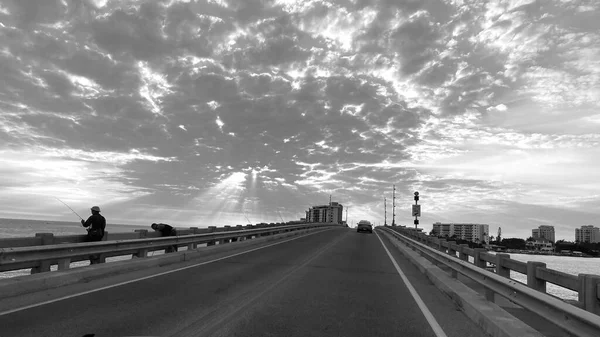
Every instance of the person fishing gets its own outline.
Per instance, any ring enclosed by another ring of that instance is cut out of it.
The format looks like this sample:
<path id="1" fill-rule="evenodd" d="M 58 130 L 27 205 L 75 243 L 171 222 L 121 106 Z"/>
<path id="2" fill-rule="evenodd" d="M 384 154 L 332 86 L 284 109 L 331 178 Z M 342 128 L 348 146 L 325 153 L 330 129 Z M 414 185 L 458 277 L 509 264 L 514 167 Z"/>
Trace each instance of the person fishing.
<path id="1" fill-rule="evenodd" d="M 153 223 L 151 226 L 152 229 L 161 233 L 161 236 L 165 237 L 166 236 L 177 236 L 176 229 L 173 227 L 167 224 L 159 223 Z M 173 246 L 169 246 L 165 249 L 165 253 L 170 253 L 179 251 L 177 245 L 171 245 Z"/>
<path id="2" fill-rule="evenodd" d="M 90 208 L 92 215 L 85 221 L 81 219 L 82 226 L 86 228 L 88 232 L 87 237 L 87 241 L 90 242 L 102 241 L 105 234 L 106 220 L 101 214 L 100 216 L 100 210 L 99 206 L 94 206 Z M 100 255 L 90 255 L 90 264 L 95 264 L 100 263 Z"/>

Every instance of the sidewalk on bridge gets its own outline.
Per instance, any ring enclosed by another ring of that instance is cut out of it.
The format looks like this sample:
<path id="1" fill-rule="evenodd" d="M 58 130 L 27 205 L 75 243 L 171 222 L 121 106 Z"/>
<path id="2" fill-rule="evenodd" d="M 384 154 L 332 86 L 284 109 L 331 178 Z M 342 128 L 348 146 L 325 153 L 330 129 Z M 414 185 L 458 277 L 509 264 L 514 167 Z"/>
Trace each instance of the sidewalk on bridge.
<path id="1" fill-rule="evenodd" d="M 495 293 L 494 299 L 494 303 L 501 307 L 506 311 L 534 329 L 538 331 L 547 337 L 571 337 L 572 335 L 564 331 L 555 324 L 541 316 L 522 307 Z M 459 273 L 458 280 L 470 288 L 476 291 L 483 296 L 485 296 L 485 287 L 471 279 Z M 441 269 L 450 274 L 451 269 L 443 265 L 436 265 Z"/>

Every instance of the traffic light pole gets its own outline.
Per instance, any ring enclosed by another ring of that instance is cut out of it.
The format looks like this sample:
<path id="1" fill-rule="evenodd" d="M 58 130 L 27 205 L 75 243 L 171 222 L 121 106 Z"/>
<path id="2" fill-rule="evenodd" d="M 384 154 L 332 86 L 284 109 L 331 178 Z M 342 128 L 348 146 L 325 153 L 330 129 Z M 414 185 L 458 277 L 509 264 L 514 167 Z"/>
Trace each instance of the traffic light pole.
<path id="1" fill-rule="evenodd" d="M 418 227 L 419 222 L 418 218 L 421 214 L 420 213 L 420 205 L 418 205 L 419 197 L 419 192 L 415 191 L 414 194 L 415 205 L 413 205 L 413 216 L 415 216 L 414 223 L 415 227 L 415 231 Z"/>

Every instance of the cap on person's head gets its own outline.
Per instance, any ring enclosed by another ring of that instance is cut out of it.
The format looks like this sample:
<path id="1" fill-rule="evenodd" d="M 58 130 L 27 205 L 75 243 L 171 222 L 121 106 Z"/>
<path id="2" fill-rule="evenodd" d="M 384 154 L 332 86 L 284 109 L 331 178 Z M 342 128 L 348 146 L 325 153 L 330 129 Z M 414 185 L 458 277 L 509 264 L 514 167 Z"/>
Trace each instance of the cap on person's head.
<path id="1" fill-rule="evenodd" d="M 100 208 L 97 206 L 93 206 L 92 208 L 91 206 L 91 211 L 95 211 L 100 212 Z"/>

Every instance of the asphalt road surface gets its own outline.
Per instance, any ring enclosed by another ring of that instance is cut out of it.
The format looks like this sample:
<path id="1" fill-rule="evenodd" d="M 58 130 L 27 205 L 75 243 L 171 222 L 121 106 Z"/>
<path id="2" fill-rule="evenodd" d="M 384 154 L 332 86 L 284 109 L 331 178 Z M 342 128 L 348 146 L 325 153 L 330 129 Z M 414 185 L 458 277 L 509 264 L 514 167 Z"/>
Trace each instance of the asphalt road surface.
<path id="1" fill-rule="evenodd" d="M 466 317 L 380 234 L 357 233 L 354 229 L 338 228 L 194 267 L 41 305 L 7 314 L 0 314 L 0 337 L 52 336 L 61 337 L 81 337 L 86 334 L 93 334 L 97 337 L 136 336 L 188 337 L 195 336 L 270 336 L 301 337 L 358 336 L 455 337 L 486 336 L 484 332 Z M 416 294 L 412 295 L 393 263 L 394 259 Z M 421 309 L 416 301 L 422 301 Z"/>

